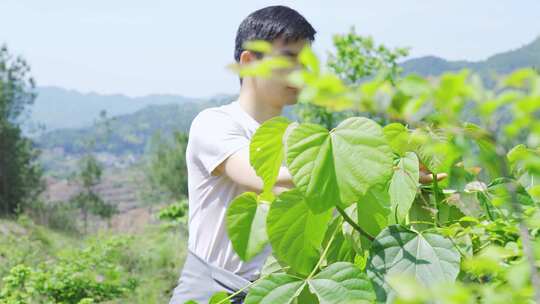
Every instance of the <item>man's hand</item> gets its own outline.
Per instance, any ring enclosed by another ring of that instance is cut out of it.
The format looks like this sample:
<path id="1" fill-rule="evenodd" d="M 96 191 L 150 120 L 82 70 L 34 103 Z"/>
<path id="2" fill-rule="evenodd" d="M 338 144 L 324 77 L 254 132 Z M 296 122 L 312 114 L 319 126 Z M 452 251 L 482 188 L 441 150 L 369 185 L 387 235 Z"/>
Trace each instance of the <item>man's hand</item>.
<path id="1" fill-rule="evenodd" d="M 433 173 L 431 172 L 420 162 L 420 173 L 419 182 L 422 184 L 429 184 L 433 182 Z M 441 181 L 447 177 L 447 173 L 438 173 L 437 176 L 437 181 Z"/>

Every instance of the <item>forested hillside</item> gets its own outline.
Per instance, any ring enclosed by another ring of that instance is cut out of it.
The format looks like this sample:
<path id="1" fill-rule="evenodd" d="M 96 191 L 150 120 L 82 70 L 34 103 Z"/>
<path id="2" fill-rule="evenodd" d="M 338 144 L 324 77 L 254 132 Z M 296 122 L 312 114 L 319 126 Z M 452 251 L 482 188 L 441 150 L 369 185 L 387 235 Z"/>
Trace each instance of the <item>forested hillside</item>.
<path id="1" fill-rule="evenodd" d="M 462 69 L 469 69 L 480 74 L 488 84 L 493 84 L 492 77 L 496 74 L 507 74 L 519 68 L 535 67 L 540 68 L 540 36 L 530 43 L 516 49 L 493 55 L 482 61 L 449 61 L 439 57 L 433 56 L 429 56 L 407 60 L 401 64 L 405 74 L 416 73 L 425 76 L 438 76 L 445 72 L 458 71 Z"/>

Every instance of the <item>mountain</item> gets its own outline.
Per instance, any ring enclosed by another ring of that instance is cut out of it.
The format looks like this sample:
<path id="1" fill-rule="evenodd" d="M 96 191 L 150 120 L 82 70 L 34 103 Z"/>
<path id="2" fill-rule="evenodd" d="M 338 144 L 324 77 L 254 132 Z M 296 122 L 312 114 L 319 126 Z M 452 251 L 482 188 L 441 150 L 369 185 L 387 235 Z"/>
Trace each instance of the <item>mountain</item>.
<path id="1" fill-rule="evenodd" d="M 236 96 L 230 95 L 219 95 L 209 99 L 197 99 L 171 95 L 155 95 L 133 98 L 121 95 L 84 94 L 74 91 L 50 87 L 43 87 L 38 90 L 40 94 L 33 109 L 34 120 L 48 122 L 50 130 L 37 137 L 36 141 L 39 147 L 50 150 L 60 148 L 62 153 L 76 154 L 84 151 L 83 140 L 97 137 L 101 129 L 90 125 L 102 109 L 107 110 L 108 116 L 115 118 L 111 123 L 112 132 L 107 142 L 98 142 L 95 151 L 121 155 L 127 153 L 141 154 L 153 134 L 158 131 L 168 136 L 175 130 L 187 132 L 192 120 L 198 112 L 205 108 L 230 102 Z M 401 64 L 405 73 L 416 73 L 426 76 L 437 76 L 448 71 L 456 71 L 466 68 L 478 73 L 489 83 L 493 84 L 492 73 L 506 74 L 518 68 L 535 66 L 540 68 L 540 37 L 532 42 L 517 49 L 491 56 L 481 61 L 450 61 L 434 56 L 429 56 L 408 60 Z M 290 107 L 286 107 L 284 115 L 295 119 Z"/>
<path id="2" fill-rule="evenodd" d="M 115 159 L 119 157 L 123 159 L 130 155 L 137 157 L 145 152 L 152 137 L 158 132 L 162 135 L 165 140 L 170 140 L 174 131 L 188 132 L 192 121 L 199 112 L 206 108 L 226 104 L 237 98 L 237 95 L 217 95 L 209 99 L 196 102 L 186 102 L 182 104 L 150 105 L 133 113 L 120 115 L 111 118 L 109 122 L 111 131 L 104 141 L 104 126 L 102 122 L 88 127 L 59 129 L 46 132 L 35 138 L 34 142 L 37 147 L 45 151 L 45 159 L 53 158 L 65 161 L 67 155 L 76 155 L 87 151 L 83 141 L 93 138 L 97 139 L 93 152 L 101 153 L 104 158 Z M 286 106 L 283 111 L 283 115 L 293 120 L 298 120 L 293 111 L 293 106 Z"/>
<path id="3" fill-rule="evenodd" d="M 85 151 L 84 141 L 90 139 L 97 138 L 96 145 L 93 151 L 100 152 L 106 152 L 117 155 L 128 153 L 139 154 L 143 153 L 149 140 L 156 132 L 160 132 L 167 136 L 171 135 L 176 130 L 184 132 L 188 131 L 192 120 L 202 109 L 227 103 L 237 96 L 231 95 L 219 95 L 208 100 L 186 101 L 180 104 L 176 103 L 149 105 L 130 114 L 117 115 L 111 118 L 109 128 L 111 132 L 106 140 L 100 140 L 103 136 L 104 125 L 101 121 L 98 125 L 76 128 L 63 128 L 46 132 L 35 139 L 37 146 L 43 149 L 61 148 L 63 153 L 72 154 L 77 154 Z"/>
<path id="4" fill-rule="evenodd" d="M 439 57 L 433 56 L 428 56 L 407 60 L 400 64 L 403 69 L 405 74 L 415 73 L 425 76 L 437 76 L 445 72 L 452 71 L 458 71 L 466 68 L 481 75 L 488 85 L 493 84 L 495 74 L 506 74 L 520 68 L 533 67 L 540 67 L 540 36 L 533 41 L 519 48 L 505 52 L 493 55 L 482 61 L 449 61 Z"/>
<path id="5" fill-rule="evenodd" d="M 53 130 L 63 128 L 76 128 L 88 126 L 98 117 L 101 110 L 106 110 L 108 117 L 131 113 L 150 105 L 177 104 L 183 104 L 189 102 L 198 102 L 201 98 L 192 98 L 176 95 L 151 95 L 140 97 L 130 97 L 118 94 L 112 95 L 105 95 L 94 93 L 82 93 L 77 91 L 64 89 L 57 87 L 37 87 L 37 97 L 32 107 L 30 117 L 30 121 L 34 124 L 38 123 L 44 124 L 47 130 Z"/>

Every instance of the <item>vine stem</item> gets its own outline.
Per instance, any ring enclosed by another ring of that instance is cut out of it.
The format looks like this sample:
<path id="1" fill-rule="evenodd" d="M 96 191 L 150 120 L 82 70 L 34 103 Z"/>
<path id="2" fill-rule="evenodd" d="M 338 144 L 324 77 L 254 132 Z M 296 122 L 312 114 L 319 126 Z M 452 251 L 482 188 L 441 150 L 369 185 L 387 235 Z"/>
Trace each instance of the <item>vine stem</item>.
<path id="1" fill-rule="evenodd" d="M 339 223 L 334 230 L 331 237 L 328 242 L 319 259 L 317 263 L 310 274 L 308 276 L 306 279 L 306 281 L 312 278 L 315 274 L 320 265 L 326 256 L 327 253 L 330 247 L 341 224 Z"/>
<path id="2" fill-rule="evenodd" d="M 434 223 L 435 227 L 438 227 L 439 217 L 439 210 L 438 208 L 440 204 L 439 198 L 440 200 L 439 192 L 440 190 L 439 189 L 437 175 L 436 173 L 432 173 L 433 183 L 433 188 L 435 197 L 434 202 L 435 213 L 434 218 Z"/>
<path id="3" fill-rule="evenodd" d="M 347 214 L 341 207 L 337 206 L 336 207 L 338 211 L 344 219 L 349 224 L 357 231 L 362 235 L 367 238 L 371 241 L 373 241 L 375 238 L 364 230 L 350 218 Z"/>
<path id="4" fill-rule="evenodd" d="M 340 225 L 336 225 L 336 227 L 332 235 L 324 249 L 322 254 L 312 271 L 306 279 L 307 280 L 311 279 L 314 275 L 316 271 L 326 256 L 327 253 L 333 241 L 338 230 Z M 234 293 L 218 302 L 217 304 L 221 304 L 228 300 L 257 282 L 267 277 L 275 272 L 285 269 L 289 268 L 289 266 L 288 266 L 281 269 L 279 269 L 260 278 L 248 284 Z"/>

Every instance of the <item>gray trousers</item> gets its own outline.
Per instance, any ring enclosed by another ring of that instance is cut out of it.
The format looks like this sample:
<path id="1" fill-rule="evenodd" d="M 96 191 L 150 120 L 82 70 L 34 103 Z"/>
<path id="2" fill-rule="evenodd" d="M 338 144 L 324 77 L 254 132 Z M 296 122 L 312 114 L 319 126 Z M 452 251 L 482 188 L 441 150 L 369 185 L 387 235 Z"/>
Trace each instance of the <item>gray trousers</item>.
<path id="1" fill-rule="evenodd" d="M 193 300 L 200 304 L 207 303 L 215 292 L 225 292 L 230 295 L 243 288 L 252 282 L 227 270 L 208 263 L 194 253 L 189 250 L 177 285 L 170 300 L 169 304 L 182 304 L 190 300 Z M 248 291 L 248 287 L 230 300 L 232 304 L 242 303 Z"/>

